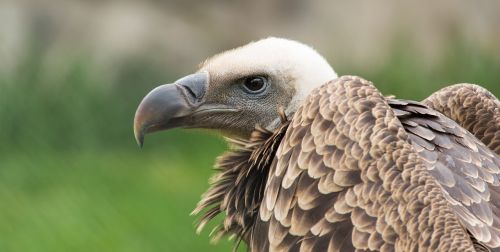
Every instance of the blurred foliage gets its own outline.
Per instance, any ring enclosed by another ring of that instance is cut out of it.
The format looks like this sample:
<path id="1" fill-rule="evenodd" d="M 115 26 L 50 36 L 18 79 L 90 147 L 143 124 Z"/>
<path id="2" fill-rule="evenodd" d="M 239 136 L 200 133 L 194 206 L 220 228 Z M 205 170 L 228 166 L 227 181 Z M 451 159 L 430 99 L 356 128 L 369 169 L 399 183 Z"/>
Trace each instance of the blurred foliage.
<path id="1" fill-rule="evenodd" d="M 100 76 L 84 57 L 64 60 L 64 67 L 47 68 L 43 61 L 44 56 L 37 48 L 27 53 L 24 62 L 14 71 L 0 76 L 0 158 L 0 236 L 0 251 L 228 251 L 232 242 L 223 242 L 215 246 L 208 243 L 209 228 L 199 236 L 195 234 L 193 222 L 197 219 L 188 215 L 207 186 L 214 158 L 226 148 L 222 139 L 204 133 L 176 130 L 147 137 L 145 149 L 140 150 L 136 147 L 132 131 L 132 121 L 136 106 L 145 94 L 153 87 L 180 77 L 142 59 L 131 59 L 120 66 L 116 66 L 117 71 L 111 79 Z M 348 66 L 333 62 L 338 73 L 360 75 L 371 81 L 386 94 L 394 94 L 401 98 L 420 100 L 442 87 L 453 83 L 472 82 L 482 85 L 498 96 L 500 91 L 500 58 L 462 44 L 451 45 L 443 58 L 431 66 L 419 61 L 418 53 L 407 49 L 404 42 L 394 45 L 394 53 L 386 66 L 363 73 L 356 72 L 356 66 Z"/>

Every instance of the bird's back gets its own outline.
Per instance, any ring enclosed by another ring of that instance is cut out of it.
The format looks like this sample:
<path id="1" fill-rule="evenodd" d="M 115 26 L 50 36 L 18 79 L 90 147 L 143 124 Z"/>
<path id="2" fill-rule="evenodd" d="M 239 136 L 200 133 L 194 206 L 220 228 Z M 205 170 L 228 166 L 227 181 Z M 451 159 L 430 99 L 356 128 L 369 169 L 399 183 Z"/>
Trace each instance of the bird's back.
<path id="1" fill-rule="evenodd" d="M 492 151 L 473 135 L 449 118 L 419 102 L 400 100 L 389 100 L 388 102 L 407 132 L 411 143 L 425 162 L 428 171 L 435 179 L 443 190 L 443 194 L 462 223 L 477 241 L 490 247 L 500 247 L 500 160 L 497 154 Z"/>

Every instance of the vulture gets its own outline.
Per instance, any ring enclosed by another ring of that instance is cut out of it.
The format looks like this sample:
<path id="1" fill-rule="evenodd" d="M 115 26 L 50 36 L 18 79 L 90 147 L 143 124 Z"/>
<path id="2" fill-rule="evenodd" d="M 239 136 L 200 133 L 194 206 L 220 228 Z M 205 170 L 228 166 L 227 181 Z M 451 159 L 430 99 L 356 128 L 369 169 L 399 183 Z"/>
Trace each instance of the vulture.
<path id="1" fill-rule="evenodd" d="M 232 148 L 216 160 L 216 170 L 209 187 L 192 213 L 200 216 L 198 231 L 217 215 L 224 218 L 211 234 L 215 240 L 225 236 L 235 239 L 235 247 L 244 242 L 251 251 L 500 251 L 500 102 L 492 93 L 475 84 L 458 84 L 443 88 L 421 102 L 401 99 L 382 95 L 371 82 L 356 76 L 338 76 L 327 61 L 311 47 L 296 41 L 270 37 L 219 54 L 206 60 L 195 73 L 154 89 L 144 97 L 137 109 L 134 120 L 134 135 L 142 147 L 145 134 L 173 128 L 196 128 L 214 130 L 226 137 Z"/>

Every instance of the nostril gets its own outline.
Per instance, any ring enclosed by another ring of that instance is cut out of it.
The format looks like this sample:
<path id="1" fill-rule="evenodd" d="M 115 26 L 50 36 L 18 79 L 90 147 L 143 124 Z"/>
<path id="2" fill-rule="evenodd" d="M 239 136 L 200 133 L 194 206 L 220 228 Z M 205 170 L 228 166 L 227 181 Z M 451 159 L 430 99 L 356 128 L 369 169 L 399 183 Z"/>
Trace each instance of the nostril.
<path id="1" fill-rule="evenodd" d="M 192 96 L 193 98 L 198 99 L 198 98 L 194 91 L 188 86 L 183 86 L 188 93 L 188 94 Z"/>
<path id="2" fill-rule="evenodd" d="M 181 92 L 184 96 L 184 97 L 189 104 L 194 105 L 198 104 L 201 100 L 202 99 L 197 98 L 196 94 L 192 89 L 187 86 L 176 84 L 177 87 Z"/>
<path id="3" fill-rule="evenodd" d="M 175 83 L 180 86 L 191 96 L 195 99 L 199 99 L 203 98 L 205 91 L 205 84 L 203 80 L 203 82 L 199 82 L 196 80 L 185 80 L 187 81 L 177 82 Z"/>
<path id="4" fill-rule="evenodd" d="M 196 74 L 189 75 L 176 81 L 175 84 L 182 88 L 189 101 L 194 104 L 200 102 L 203 98 L 205 94 L 207 86 L 208 79 L 208 75 L 206 72 L 194 73 Z"/>

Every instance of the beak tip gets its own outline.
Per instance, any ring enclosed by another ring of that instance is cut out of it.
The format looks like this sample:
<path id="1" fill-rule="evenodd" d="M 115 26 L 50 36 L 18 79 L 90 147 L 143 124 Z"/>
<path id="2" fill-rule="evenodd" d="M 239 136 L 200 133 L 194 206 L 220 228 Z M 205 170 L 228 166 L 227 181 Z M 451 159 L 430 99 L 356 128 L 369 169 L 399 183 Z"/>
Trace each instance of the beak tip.
<path id="1" fill-rule="evenodd" d="M 136 137 L 136 141 L 140 149 L 144 148 L 143 147 L 144 141 L 144 137 L 142 136 L 137 138 Z"/>
<path id="2" fill-rule="evenodd" d="M 134 134 L 137 145 L 142 149 L 144 142 L 145 131 L 144 128 L 140 127 L 134 127 Z"/>

